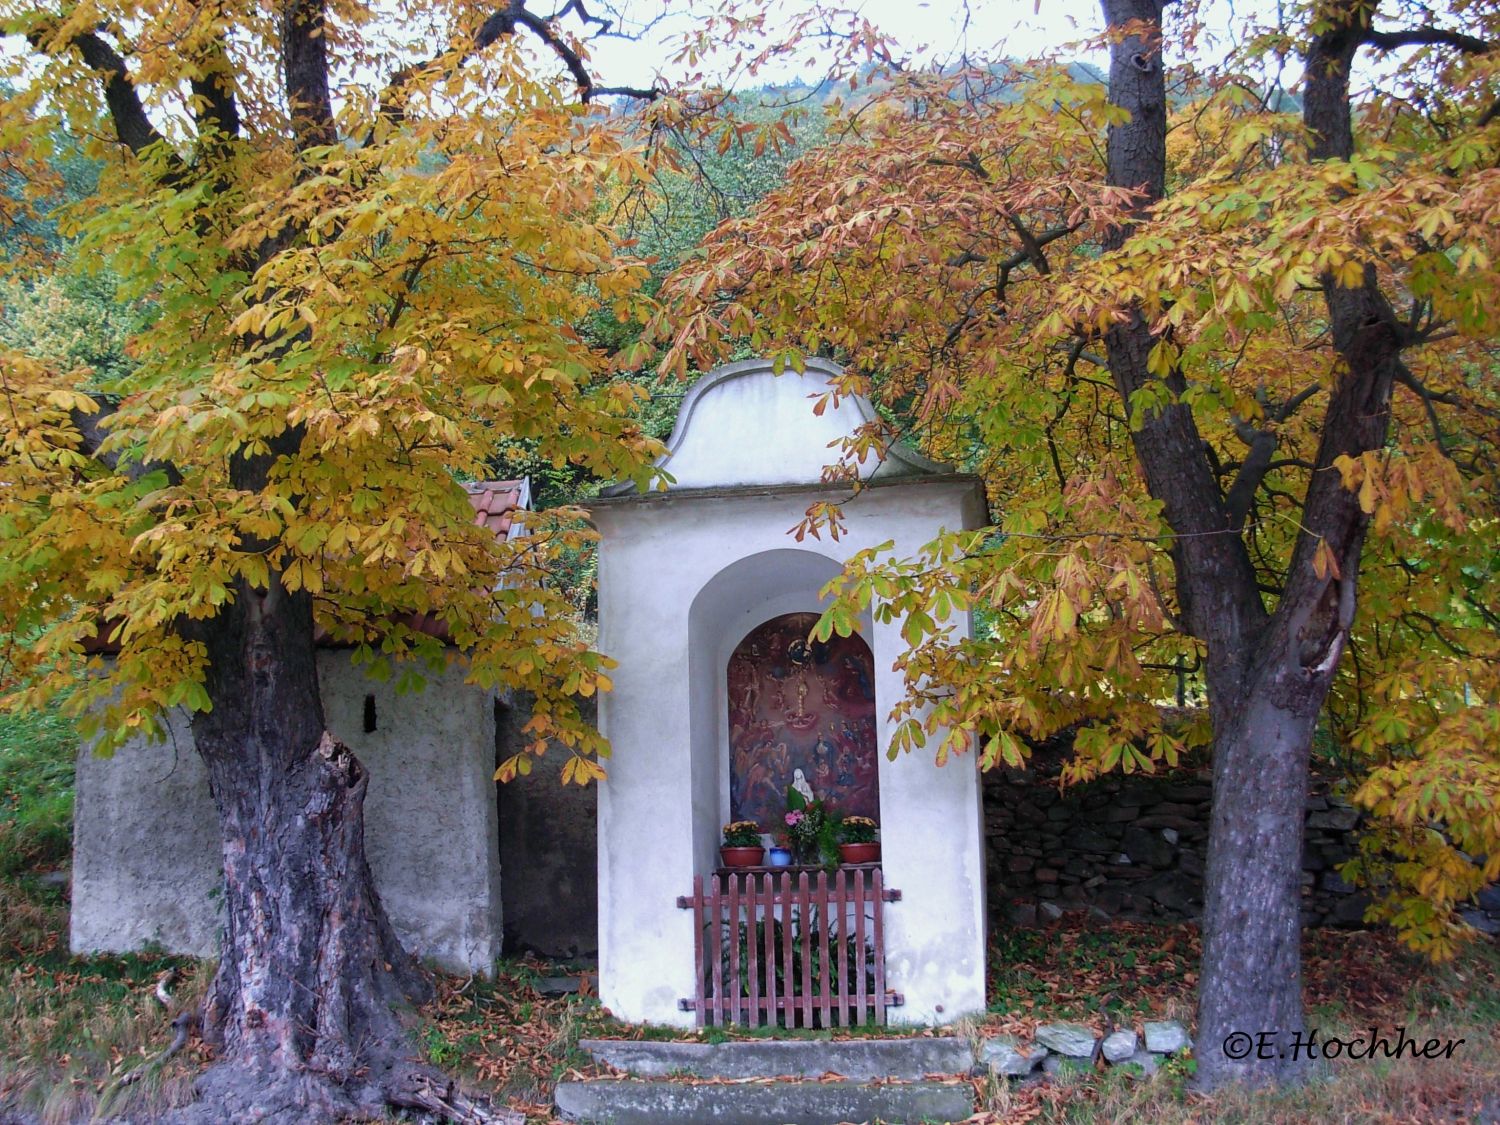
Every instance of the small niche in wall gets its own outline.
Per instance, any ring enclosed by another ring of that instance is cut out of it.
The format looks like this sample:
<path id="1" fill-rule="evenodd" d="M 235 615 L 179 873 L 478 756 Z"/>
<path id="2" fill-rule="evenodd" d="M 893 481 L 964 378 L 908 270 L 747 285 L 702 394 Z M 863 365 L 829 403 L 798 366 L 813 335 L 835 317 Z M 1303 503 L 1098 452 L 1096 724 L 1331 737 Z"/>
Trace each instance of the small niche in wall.
<path id="1" fill-rule="evenodd" d="M 365 733 L 374 733 L 378 727 L 378 722 L 375 698 L 373 694 L 367 694 L 364 699 L 363 710 L 363 729 Z"/>

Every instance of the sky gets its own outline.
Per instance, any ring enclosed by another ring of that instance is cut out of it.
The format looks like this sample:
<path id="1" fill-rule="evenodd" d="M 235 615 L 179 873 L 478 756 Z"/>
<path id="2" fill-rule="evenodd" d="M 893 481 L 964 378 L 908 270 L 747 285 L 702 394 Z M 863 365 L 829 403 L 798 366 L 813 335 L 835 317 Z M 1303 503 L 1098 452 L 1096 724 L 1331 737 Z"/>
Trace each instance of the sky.
<path id="1" fill-rule="evenodd" d="M 993 57 L 1029 58 L 1100 33 L 1103 23 L 1099 0 L 865 0 L 845 0 L 844 8 L 855 10 L 913 52 L 919 61 L 956 60 L 968 52 Z M 621 26 L 641 35 L 637 40 L 606 36 L 591 43 L 594 68 L 603 84 L 648 86 L 671 53 L 671 44 L 693 24 L 688 4 L 666 0 L 616 0 Z M 1278 0 L 1201 0 L 1206 31 L 1198 50 L 1203 55 L 1222 56 L 1231 40 L 1231 28 L 1242 27 L 1245 16 L 1267 20 L 1274 16 Z M 810 0 L 774 0 L 771 7 L 781 21 L 790 22 L 792 12 L 811 8 Z M 1107 65 L 1107 55 L 1101 48 L 1069 50 L 1066 57 Z M 764 81 L 781 82 L 808 71 L 802 66 L 790 66 L 766 75 Z M 585 4 L 591 12 L 606 14 L 608 4 Z M 664 67 L 666 77 L 674 77 L 671 66 Z M 644 32 L 640 31 L 654 17 L 657 21 Z"/>

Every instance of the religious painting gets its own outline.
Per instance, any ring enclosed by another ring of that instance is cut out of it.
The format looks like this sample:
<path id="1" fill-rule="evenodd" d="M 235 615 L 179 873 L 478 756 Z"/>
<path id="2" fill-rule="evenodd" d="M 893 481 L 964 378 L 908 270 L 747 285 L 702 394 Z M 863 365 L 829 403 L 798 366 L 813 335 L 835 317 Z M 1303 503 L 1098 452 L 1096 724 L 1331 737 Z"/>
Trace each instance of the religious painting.
<path id="1" fill-rule="evenodd" d="M 878 819 L 879 807 L 873 656 L 868 645 L 861 636 L 833 637 L 826 643 L 808 641 L 808 635 L 818 618 L 816 613 L 794 613 L 775 617 L 752 630 L 734 650 L 727 668 L 732 820 L 755 820 L 764 832 L 776 833 L 785 810 L 785 792 L 799 775 L 836 815 L 860 815 Z"/>

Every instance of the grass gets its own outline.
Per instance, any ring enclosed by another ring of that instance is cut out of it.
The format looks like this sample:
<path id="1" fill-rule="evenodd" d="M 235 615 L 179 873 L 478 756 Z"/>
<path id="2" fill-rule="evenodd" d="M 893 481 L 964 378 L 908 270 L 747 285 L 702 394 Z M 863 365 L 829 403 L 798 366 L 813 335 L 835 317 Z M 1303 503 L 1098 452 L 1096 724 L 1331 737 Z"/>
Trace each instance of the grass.
<path id="1" fill-rule="evenodd" d="M 1387 932 L 1308 931 L 1303 948 L 1307 1025 L 1322 1037 L 1350 1038 L 1375 1027 L 1391 1037 L 1403 1025 L 1413 1039 L 1464 1039 L 1450 1059 L 1337 1060 L 1326 1064 L 1306 1084 L 1280 1091 L 1223 1090 L 1209 1097 L 1192 1092 L 1192 1059 L 1173 1059 L 1154 1080 L 1144 1081 L 1115 1069 L 1083 1072 L 1031 1090 L 981 1082 L 979 1124 L 1000 1125 L 1030 1121 L 1074 1125 L 1137 1121 L 1177 1125 L 1206 1122 L 1266 1125 L 1337 1122 L 1425 1125 L 1474 1120 L 1482 1104 L 1500 1112 L 1500 950 L 1490 941 L 1472 942 L 1453 963 L 1437 967 L 1404 949 Z M 981 1029 L 1030 1036 L 1040 1021 L 1073 1018 L 1102 1030 L 1106 1014 L 1119 1026 L 1138 1026 L 1145 1018 L 1191 1018 L 1200 945 L 1193 927 L 1119 924 L 1103 929 L 1075 922 L 1042 932 L 1013 931 L 1000 934 L 992 961 L 992 1005 Z"/>
<path id="2" fill-rule="evenodd" d="M 53 708 L 40 714 L 20 715 L 0 713 L 0 879 L 13 879 L 21 874 L 66 863 L 70 855 L 72 818 L 73 776 L 77 740 L 72 721 Z"/>

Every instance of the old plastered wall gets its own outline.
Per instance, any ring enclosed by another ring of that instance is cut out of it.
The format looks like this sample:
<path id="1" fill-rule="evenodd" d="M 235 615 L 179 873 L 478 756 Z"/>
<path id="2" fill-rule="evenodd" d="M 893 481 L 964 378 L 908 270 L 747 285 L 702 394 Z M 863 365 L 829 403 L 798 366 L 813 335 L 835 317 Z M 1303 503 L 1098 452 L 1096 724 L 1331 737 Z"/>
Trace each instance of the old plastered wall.
<path id="1" fill-rule="evenodd" d="M 613 745 L 608 778 L 599 787 L 600 997 L 615 1015 L 631 1021 L 686 1025 L 693 1019 L 677 1002 L 694 994 L 693 920 L 675 901 L 691 891 L 694 875 L 713 871 L 728 800 L 726 662 L 735 644 L 755 625 L 781 613 L 819 609 L 818 590 L 854 552 L 891 540 L 899 553 L 912 554 L 940 530 L 977 526 L 985 520 L 976 482 L 908 461 L 847 504 L 841 537 L 795 540 L 789 533 L 813 499 L 848 499 L 848 491 L 816 484 L 819 467 L 834 456 L 827 445 L 864 415 L 829 425 L 834 409 L 815 417 L 807 396 L 826 387 L 824 370 L 773 380 L 768 365 L 750 363 L 707 375 L 684 405 L 666 465 L 680 483 L 667 493 L 607 498 L 592 510 L 602 537 L 600 560 L 600 648 L 617 661 L 613 690 L 600 699 L 600 728 Z M 879 784 L 884 876 L 904 899 L 886 907 L 887 983 L 906 998 L 893 1021 L 943 1023 L 984 1006 L 985 874 L 977 767 L 972 755 L 938 767 L 929 752 L 889 759 L 881 754 Z M 874 654 L 879 746 L 890 745 L 890 707 L 904 691 L 904 678 L 891 667 L 905 647 L 898 623 L 871 623 L 860 624 Z M 720 432 L 694 435 L 693 419 L 713 422 Z"/>
<path id="2" fill-rule="evenodd" d="M 366 805 L 366 844 L 374 879 L 397 933 L 410 950 L 453 971 L 490 972 L 500 951 L 501 906 L 497 816 L 493 785 L 495 719 L 492 694 L 466 685 L 458 665 L 427 674 L 426 690 L 398 695 L 393 683 L 369 680 L 343 650 L 319 653 L 319 678 L 329 730 L 353 748 L 372 775 Z M 174 713 L 167 743 L 131 742 L 106 760 L 85 749 L 79 757 L 76 785 L 71 947 L 76 952 L 126 952 L 153 945 L 168 951 L 203 956 L 215 954 L 221 925 L 219 832 L 215 811 L 185 717 Z"/>

